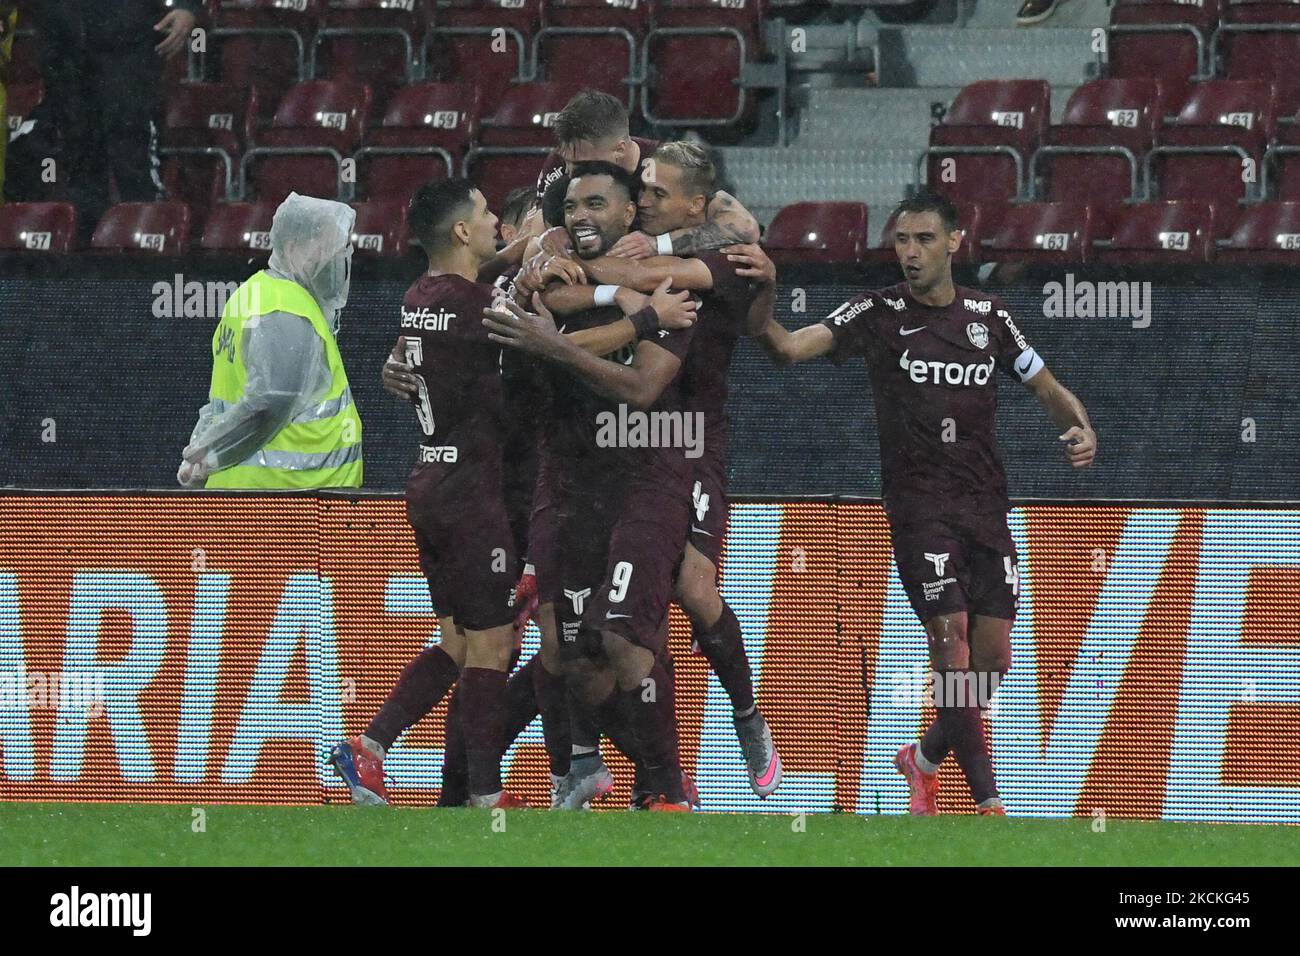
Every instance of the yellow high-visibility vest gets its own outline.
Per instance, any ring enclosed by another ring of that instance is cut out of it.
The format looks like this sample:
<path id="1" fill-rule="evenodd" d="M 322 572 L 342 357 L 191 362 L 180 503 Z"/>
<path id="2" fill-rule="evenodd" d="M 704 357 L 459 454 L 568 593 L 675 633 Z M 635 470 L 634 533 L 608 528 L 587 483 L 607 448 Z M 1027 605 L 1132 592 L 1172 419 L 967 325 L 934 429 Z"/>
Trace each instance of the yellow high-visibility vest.
<path id="1" fill-rule="evenodd" d="M 245 392 L 247 372 L 242 351 L 242 336 L 245 323 L 252 317 L 278 311 L 306 317 L 324 343 L 331 379 L 330 389 L 319 403 L 298 413 L 260 449 L 239 464 L 210 474 L 205 488 L 305 489 L 362 486 L 363 474 L 361 424 L 336 343 L 314 298 L 298 284 L 258 271 L 228 299 L 212 340 L 213 370 L 208 398 L 217 414 L 239 401 Z"/>

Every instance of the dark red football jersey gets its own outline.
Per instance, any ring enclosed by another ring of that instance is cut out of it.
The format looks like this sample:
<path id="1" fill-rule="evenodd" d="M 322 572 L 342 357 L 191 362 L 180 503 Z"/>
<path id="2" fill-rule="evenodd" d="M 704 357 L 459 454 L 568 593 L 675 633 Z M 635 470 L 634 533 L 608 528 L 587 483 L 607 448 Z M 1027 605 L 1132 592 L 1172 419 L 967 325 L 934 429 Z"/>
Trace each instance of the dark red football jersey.
<path id="1" fill-rule="evenodd" d="M 406 358 L 422 381 L 416 404 L 421 465 L 437 465 L 443 474 L 462 474 L 485 467 L 499 473 L 504 440 L 501 346 L 489 340 L 489 332 L 482 322 L 482 310 L 494 305 L 494 286 L 469 281 L 458 275 L 424 276 L 409 287 L 401 305 L 399 333 L 406 337 Z"/>
<path id="2" fill-rule="evenodd" d="M 721 251 L 699 253 L 697 258 L 709 268 L 713 281 L 713 289 L 700 295 L 696 332 L 687 357 L 683 377 L 683 390 L 688 407 L 705 415 L 706 455 L 725 455 L 727 428 L 726 404 L 728 396 L 728 374 L 736 344 L 743 333 L 755 291 L 748 279 L 736 275 L 734 266 Z"/>
<path id="3" fill-rule="evenodd" d="M 680 443 L 657 442 L 656 436 L 704 438 L 684 433 L 689 417 L 683 401 L 681 369 L 650 410 L 644 413 L 602 396 L 564 368 L 547 365 L 550 400 L 542 453 L 550 462 L 543 466 L 553 473 L 564 490 L 616 498 L 628 487 L 683 488 L 690 473 L 690 459 Z M 621 311 L 613 307 L 599 307 L 565 317 L 560 330 L 567 333 L 607 324 L 623 317 Z M 694 327 L 681 330 L 660 330 L 653 341 L 681 360 L 686 356 L 694 334 Z M 631 365 L 639 343 L 634 343 L 605 358 Z"/>
<path id="4" fill-rule="evenodd" d="M 565 162 L 556 151 L 552 151 L 546 158 L 539 173 L 536 186 L 536 195 L 540 203 L 548 186 L 563 175 L 566 169 Z M 634 137 L 630 137 L 640 148 L 640 157 L 638 167 L 634 173 L 638 182 L 642 182 L 645 163 L 661 144 L 661 141 Z"/>
<path id="5" fill-rule="evenodd" d="M 942 308 L 923 305 L 913 298 L 905 282 L 886 289 L 863 294 L 840 305 L 823 322 L 834 334 L 833 362 L 859 356 L 865 358 L 876 408 L 882 464 L 882 493 L 891 521 L 950 514 L 981 514 L 1008 510 L 1006 479 L 996 440 L 997 369 L 1026 382 L 1043 368 L 1043 360 L 1033 351 L 999 297 L 958 286 L 952 303 Z"/>

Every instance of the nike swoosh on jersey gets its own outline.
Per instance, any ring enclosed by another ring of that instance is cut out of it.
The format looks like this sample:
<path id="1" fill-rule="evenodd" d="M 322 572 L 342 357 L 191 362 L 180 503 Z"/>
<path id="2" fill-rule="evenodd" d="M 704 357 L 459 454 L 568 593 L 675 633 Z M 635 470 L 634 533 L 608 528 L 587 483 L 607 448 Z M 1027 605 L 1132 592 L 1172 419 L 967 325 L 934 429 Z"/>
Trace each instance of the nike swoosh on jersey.
<path id="1" fill-rule="evenodd" d="M 691 531 L 697 533 L 706 534 L 704 535 L 712 536 L 712 534 L 702 529 L 692 525 L 691 527 Z"/>
<path id="2" fill-rule="evenodd" d="M 611 612 L 607 611 L 606 618 L 608 620 L 616 619 L 621 618 L 630 619 L 632 616 L 628 614 L 618 614 Z"/>
<path id="3" fill-rule="evenodd" d="M 902 336 L 907 336 L 923 330 L 928 326 L 923 326 L 912 329 L 904 329 L 900 327 L 899 334 Z"/>

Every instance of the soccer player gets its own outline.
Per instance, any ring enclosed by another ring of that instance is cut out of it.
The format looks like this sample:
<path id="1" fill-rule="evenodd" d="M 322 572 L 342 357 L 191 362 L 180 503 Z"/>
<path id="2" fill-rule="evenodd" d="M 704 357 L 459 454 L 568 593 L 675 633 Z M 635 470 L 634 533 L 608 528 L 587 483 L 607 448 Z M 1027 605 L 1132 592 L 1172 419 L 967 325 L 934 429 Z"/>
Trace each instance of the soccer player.
<path id="1" fill-rule="evenodd" d="M 953 285 L 951 263 L 963 237 L 955 207 L 946 198 L 927 192 L 899 203 L 894 243 L 906 281 L 881 291 L 869 291 L 840 305 L 822 322 L 790 332 L 770 317 L 759 339 L 780 365 L 827 355 L 837 363 L 856 357 L 865 358 L 877 413 L 882 464 L 882 495 L 901 584 L 926 633 L 938 716 L 919 741 L 902 747 L 894 762 L 909 784 L 911 813 L 936 814 L 937 769 L 950 752 L 955 754 L 980 815 L 1004 815 L 979 712 L 1010 663 L 1010 636 L 1018 598 L 1017 555 L 1005 518 L 1009 507 L 1006 480 L 995 436 L 997 370 L 1028 387 L 1061 432 L 1067 461 L 1076 469 L 1092 464 L 1098 440 L 1082 403 L 1051 374 L 998 296 Z M 770 261 L 753 245 L 728 250 L 742 275 L 772 274 Z"/>
<path id="2" fill-rule="evenodd" d="M 644 181 L 649 158 L 661 143 L 631 136 L 628 112 L 624 104 L 609 94 L 593 90 L 584 90 L 574 96 L 556 116 L 553 126 L 559 147 L 547 157 L 538 176 L 536 194 L 540 201 L 548 186 L 578 162 L 597 161 L 611 162 L 634 176 L 638 182 Z M 654 255 L 687 255 L 736 243 L 758 242 L 759 224 L 740 202 L 724 191 L 716 190 L 707 202 L 703 221 L 654 236 L 646 234 L 635 221 L 631 230 L 611 247 L 609 255 L 642 258 Z"/>
<path id="3" fill-rule="evenodd" d="M 735 730 L 745 759 L 751 787 L 759 797 L 766 797 L 779 786 L 783 770 L 768 727 L 756 705 L 751 674 L 739 622 L 718 591 L 717 578 L 727 517 L 726 470 L 728 371 L 737 341 L 747 331 L 751 307 L 757 291 L 721 252 L 703 251 L 690 258 L 667 256 L 633 259 L 609 256 L 580 260 L 589 281 L 649 292 L 666 280 L 674 287 L 700 293 L 699 324 L 685 363 L 682 387 L 688 408 L 704 416 L 703 455 L 693 460 L 690 534 L 676 583 L 675 598 L 691 621 L 694 642 L 709 661 L 733 705 Z M 716 172 L 707 149 L 691 142 L 671 142 L 660 145 L 647 166 L 638 204 L 639 222 L 653 236 L 704 225 L 707 207 L 716 191 Z M 563 310 L 560 298 L 572 300 L 583 295 L 583 286 L 557 290 L 550 301 Z"/>
<path id="4" fill-rule="evenodd" d="M 428 256 L 429 270 L 408 289 L 399 314 L 407 361 L 418 388 L 419 461 L 406 484 L 407 509 L 440 628 L 440 644 L 424 651 L 405 668 L 396 686 L 362 736 L 334 747 L 330 760 L 359 803 L 385 803 L 381 760 L 400 734 L 436 704 L 460 678 L 460 718 L 464 733 L 470 804 L 477 807 L 510 808 L 527 805 L 501 787 L 500 770 L 507 668 L 514 648 L 512 591 L 518 568 L 502 487 L 503 423 L 499 347 L 491 342 L 481 324 L 481 313 L 495 301 L 494 287 L 477 281 L 483 264 L 495 254 L 497 217 L 488 210 L 484 196 L 463 178 L 420 186 L 410 202 L 409 225 Z"/>
<path id="5" fill-rule="evenodd" d="M 686 540 L 691 418 L 680 397 L 681 369 L 694 329 L 661 329 L 654 307 L 631 317 L 640 341 L 612 361 L 575 346 L 558 328 L 540 295 L 534 295 L 535 315 L 510 302 L 508 313 L 485 312 L 485 322 L 499 342 L 542 356 L 552 365 L 551 393 L 529 552 L 538 572 L 543 667 L 563 673 L 574 698 L 586 704 L 600 729 L 615 730 L 654 794 L 649 810 L 688 811 L 678 753 L 671 677 L 662 662 L 674 572 Z M 599 258 L 627 233 L 636 215 L 636 181 L 619 165 L 592 162 L 574 165 L 565 201 L 566 226 L 580 260 Z M 613 784 L 593 740 L 581 739 L 575 724 L 570 789 L 589 794 L 578 806 Z M 611 288 L 598 305 L 565 317 L 565 330 L 626 326 L 613 306 L 619 291 Z M 646 430 L 666 427 L 674 441 L 651 440 Z M 569 263 L 553 263 L 556 275 L 568 275 Z M 655 297 L 668 294 L 663 281 Z"/>

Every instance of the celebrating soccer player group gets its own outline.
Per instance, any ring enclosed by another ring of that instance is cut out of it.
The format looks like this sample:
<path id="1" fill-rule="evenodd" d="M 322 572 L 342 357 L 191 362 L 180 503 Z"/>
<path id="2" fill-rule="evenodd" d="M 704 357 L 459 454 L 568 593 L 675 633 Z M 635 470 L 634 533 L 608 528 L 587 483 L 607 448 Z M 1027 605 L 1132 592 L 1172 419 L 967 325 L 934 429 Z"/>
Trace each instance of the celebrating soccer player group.
<path id="1" fill-rule="evenodd" d="M 398 737 L 450 695 L 441 806 L 523 807 L 501 784 L 500 758 L 539 712 L 552 774 L 552 808 L 582 809 L 614 787 L 599 748 L 606 738 L 635 765 L 634 808 L 686 812 L 699 801 L 679 762 L 667 609 L 674 600 L 690 619 L 693 638 L 732 701 L 735 729 L 753 791 L 764 798 L 781 784 L 782 763 L 756 700 L 740 624 L 717 588 L 727 514 L 727 376 L 738 338 L 755 336 L 778 366 L 826 356 L 866 360 L 879 422 L 883 495 L 899 578 L 927 636 L 937 717 L 920 740 L 901 749 L 894 762 L 909 784 L 911 813 L 935 814 L 939 764 L 954 753 L 980 814 L 1003 814 L 980 714 L 1009 663 L 1018 588 L 1016 549 L 1007 525 L 1008 493 L 995 437 L 997 368 L 1025 383 L 1059 428 L 1070 465 L 1090 465 L 1097 443 L 1083 405 L 1048 370 L 998 297 L 952 284 L 951 260 L 963 237 L 954 207 L 942 197 L 925 193 L 900 203 L 894 240 L 905 282 L 846 301 L 821 322 L 790 332 L 775 320 L 776 269 L 758 244 L 758 224 L 735 198 L 718 189 L 708 149 L 690 142 L 656 142 L 630 137 L 627 111 L 615 98 L 589 90 L 574 97 L 553 123 L 558 143 L 532 187 L 512 192 L 499 219 L 466 179 L 430 182 L 414 193 L 407 219 L 430 264 L 402 300 L 396 345 L 383 371 L 385 386 L 415 406 L 419 460 L 406 485 L 407 509 L 440 628 L 440 642 L 412 660 L 363 734 L 334 748 L 329 759 L 359 804 L 387 803 L 382 758 Z M 520 637 L 530 617 L 541 627 L 541 650 L 517 670 Z"/>

